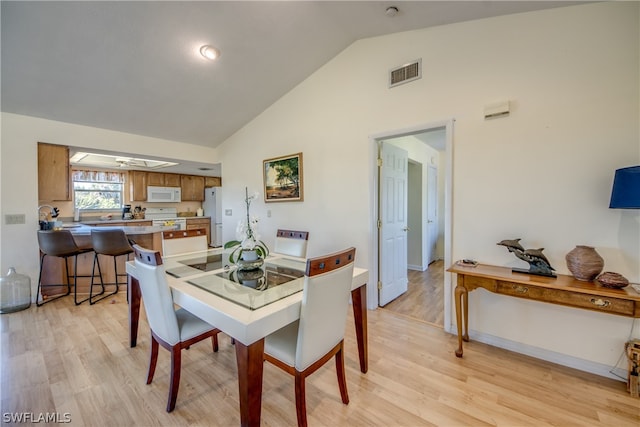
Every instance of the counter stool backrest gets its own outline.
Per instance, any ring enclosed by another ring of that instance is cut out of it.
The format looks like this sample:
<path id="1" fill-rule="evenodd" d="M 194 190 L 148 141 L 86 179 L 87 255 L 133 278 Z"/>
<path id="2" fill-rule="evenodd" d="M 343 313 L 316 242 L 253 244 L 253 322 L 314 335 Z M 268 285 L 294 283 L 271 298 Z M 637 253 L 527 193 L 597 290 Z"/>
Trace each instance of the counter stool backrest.
<path id="1" fill-rule="evenodd" d="M 206 251 L 208 250 L 208 243 L 206 231 L 205 229 L 192 229 L 190 230 L 178 230 L 164 231 L 162 234 L 162 244 L 163 256 L 177 255 L 183 253 Z"/>
<path id="2" fill-rule="evenodd" d="M 38 231 L 38 241 L 40 250 L 46 255 L 59 257 L 70 256 L 80 253 L 80 250 L 73 238 L 72 233 L 68 230 L 58 230 L 54 231 Z"/>
<path id="3" fill-rule="evenodd" d="M 96 253 L 114 256 L 123 255 L 127 253 L 132 253 L 133 249 L 124 231 L 120 229 L 92 229 L 91 234 L 93 248 Z"/>
<path id="4" fill-rule="evenodd" d="M 278 228 L 273 252 L 275 253 L 297 257 L 304 258 L 306 257 L 309 232 L 303 231 L 299 231 L 279 229 Z"/>

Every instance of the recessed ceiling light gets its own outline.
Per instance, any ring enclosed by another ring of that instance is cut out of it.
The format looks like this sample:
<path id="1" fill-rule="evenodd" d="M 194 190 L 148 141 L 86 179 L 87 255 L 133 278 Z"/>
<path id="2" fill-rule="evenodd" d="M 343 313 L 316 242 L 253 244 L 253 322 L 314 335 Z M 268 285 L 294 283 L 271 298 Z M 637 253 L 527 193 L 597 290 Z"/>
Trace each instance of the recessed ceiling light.
<path id="1" fill-rule="evenodd" d="M 395 17 L 398 13 L 399 12 L 398 8 L 394 6 L 391 6 L 387 8 L 385 12 L 386 16 L 391 17 Z"/>
<path id="2" fill-rule="evenodd" d="M 203 45 L 200 49 L 200 51 L 201 55 L 207 59 L 212 60 L 213 60 L 217 59 L 220 55 L 220 51 L 212 46 L 208 45 Z"/>

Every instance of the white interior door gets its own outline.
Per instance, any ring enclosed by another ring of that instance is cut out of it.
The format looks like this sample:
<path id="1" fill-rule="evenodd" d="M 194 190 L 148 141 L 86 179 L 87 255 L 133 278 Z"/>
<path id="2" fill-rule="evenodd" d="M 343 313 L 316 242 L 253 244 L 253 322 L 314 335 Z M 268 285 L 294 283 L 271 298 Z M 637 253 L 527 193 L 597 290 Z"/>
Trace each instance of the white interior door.
<path id="1" fill-rule="evenodd" d="M 379 237 L 379 305 L 383 306 L 407 291 L 408 280 L 407 275 L 407 192 L 408 170 L 408 151 L 390 144 L 380 143 L 380 156 L 381 162 L 379 174 L 380 180 L 380 209 L 379 216 L 380 220 Z"/>
<path id="2" fill-rule="evenodd" d="M 427 212 L 426 219 L 427 223 L 425 229 L 426 229 L 427 259 L 427 264 L 430 264 L 437 259 L 436 245 L 438 237 L 438 184 L 437 182 L 438 172 L 436 167 L 429 165 L 427 168 Z"/>

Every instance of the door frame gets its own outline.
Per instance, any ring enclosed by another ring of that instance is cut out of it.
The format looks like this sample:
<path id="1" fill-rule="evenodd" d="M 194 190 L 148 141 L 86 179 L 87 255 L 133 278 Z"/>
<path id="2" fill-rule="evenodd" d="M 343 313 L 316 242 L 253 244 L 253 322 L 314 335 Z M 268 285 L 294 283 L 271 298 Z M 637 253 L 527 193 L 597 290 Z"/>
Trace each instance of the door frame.
<path id="1" fill-rule="evenodd" d="M 453 127 L 455 119 L 451 118 L 444 120 L 431 122 L 415 126 L 381 132 L 369 136 L 370 172 L 370 219 L 369 248 L 377 248 L 379 243 L 378 221 L 379 217 L 379 199 L 378 142 L 381 140 L 418 134 L 436 128 L 445 128 L 445 149 L 444 218 L 444 263 L 445 267 L 452 264 L 452 228 L 453 205 L 452 201 L 453 191 Z M 368 308 L 372 310 L 378 308 L 378 270 L 379 266 L 378 249 L 369 252 L 369 277 L 370 285 L 367 290 Z M 444 277 L 444 330 L 450 333 L 454 333 L 454 326 L 452 322 L 452 274 L 445 272 Z"/>

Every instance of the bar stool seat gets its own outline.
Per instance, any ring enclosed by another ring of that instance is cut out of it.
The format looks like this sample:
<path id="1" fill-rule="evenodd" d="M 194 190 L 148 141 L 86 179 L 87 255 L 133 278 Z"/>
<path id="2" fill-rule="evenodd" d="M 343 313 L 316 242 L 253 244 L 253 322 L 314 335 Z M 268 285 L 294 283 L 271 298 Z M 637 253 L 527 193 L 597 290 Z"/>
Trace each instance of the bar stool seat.
<path id="1" fill-rule="evenodd" d="M 71 288 L 71 282 L 70 278 L 73 277 L 74 291 L 74 301 L 77 306 L 89 298 L 80 301 L 77 300 L 77 277 L 92 277 L 92 275 L 77 275 L 77 257 L 78 255 L 92 251 L 92 248 L 84 248 L 78 247 L 70 231 L 68 230 L 49 230 L 45 231 L 41 230 L 37 232 L 39 246 L 41 253 L 38 286 L 36 297 L 36 305 L 40 306 L 59 298 L 70 294 Z M 67 290 L 66 293 L 57 296 L 46 300 L 40 300 L 40 293 L 43 287 L 56 287 L 65 286 L 65 284 L 42 284 L 42 275 L 45 256 L 49 256 L 63 258 L 65 262 L 65 269 L 67 280 L 66 286 Z M 72 277 L 69 273 L 68 258 L 74 257 L 74 272 Z"/>
<path id="2" fill-rule="evenodd" d="M 95 253 L 93 262 L 92 275 L 89 300 L 91 305 L 118 292 L 120 284 L 127 285 L 126 276 L 126 272 L 118 273 L 117 258 L 126 254 L 128 261 L 129 259 L 128 255 L 134 252 L 132 247 L 123 230 L 117 229 L 106 229 L 104 230 L 92 229 L 91 236 L 93 249 Z M 99 255 L 109 256 L 113 257 L 114 269 L 114 282 L 104 282 L 99 259 Z M 95 295 L 93 293 L 95 270 L 96 264 L 98 267 L 98 273 L 100 277 L 101 292 Z M 105 285 L 115 285 L 115 290 L 111 293 L 105 295 Z M 124 277 L 124 281 L 119 281 L 118 277 Z"/>

